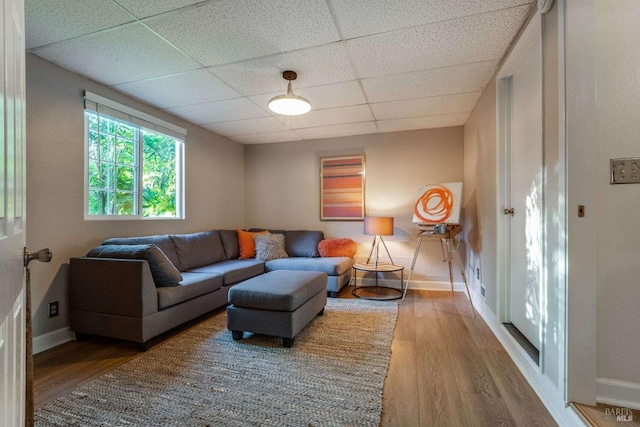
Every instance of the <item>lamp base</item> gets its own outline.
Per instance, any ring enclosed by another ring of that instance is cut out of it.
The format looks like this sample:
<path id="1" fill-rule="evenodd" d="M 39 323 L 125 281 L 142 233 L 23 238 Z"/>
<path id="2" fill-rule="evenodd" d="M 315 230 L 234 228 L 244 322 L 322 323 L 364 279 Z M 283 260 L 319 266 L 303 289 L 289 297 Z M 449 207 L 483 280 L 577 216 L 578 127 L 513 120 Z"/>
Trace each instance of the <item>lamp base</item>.
<path id="1" fill-rule="evenodd" d="M 388 249 L 381 235 L 375 235 L 374 238 L 369 256 L 367 260 L 367 264 L 371 264 L 371 259 L 375 252 L 375 255 L 373 264 L 377 268 L 379 256 L 379 247 L 381 242 L 383 246 L 391 263 L 391 264 L 395 264 L 389 253 Z"/>

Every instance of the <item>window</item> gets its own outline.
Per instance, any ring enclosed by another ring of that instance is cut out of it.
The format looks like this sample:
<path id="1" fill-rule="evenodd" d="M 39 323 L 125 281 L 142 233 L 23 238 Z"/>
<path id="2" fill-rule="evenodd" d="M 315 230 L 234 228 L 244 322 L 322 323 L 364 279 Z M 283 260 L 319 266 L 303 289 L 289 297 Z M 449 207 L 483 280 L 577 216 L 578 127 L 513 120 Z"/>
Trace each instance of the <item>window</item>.
<path id="1" fill-rule="evenodd" d="M 183 143 L 185 131 L 170 124 L 87 92 L 85 96 L 85 126 L 86 132 L 85 219 L 137 219 L 184 218 L 183 189 Z"/>

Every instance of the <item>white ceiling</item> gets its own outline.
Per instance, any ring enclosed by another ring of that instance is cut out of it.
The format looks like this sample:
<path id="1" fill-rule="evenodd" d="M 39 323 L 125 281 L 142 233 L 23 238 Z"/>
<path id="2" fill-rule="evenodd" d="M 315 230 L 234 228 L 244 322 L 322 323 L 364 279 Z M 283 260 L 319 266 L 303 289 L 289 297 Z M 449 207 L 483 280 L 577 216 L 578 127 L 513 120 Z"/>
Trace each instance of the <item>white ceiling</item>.
<path id="1" fill-rule="evenodd" d="M 26 0 L 26 44 L 29 52 L 244 144 L 268 143 L 460 125 L 464 124 L 499 62 L 528 15 L 532 0 L 131 0 Z M 281 72 L 289 69 L 299 73 L 293 85 L 294 93 L 308 98 L 313 110 L 304 116 L 288 117 L 275 115 L 266 108 L 269 98 L 287 91 Z"/>

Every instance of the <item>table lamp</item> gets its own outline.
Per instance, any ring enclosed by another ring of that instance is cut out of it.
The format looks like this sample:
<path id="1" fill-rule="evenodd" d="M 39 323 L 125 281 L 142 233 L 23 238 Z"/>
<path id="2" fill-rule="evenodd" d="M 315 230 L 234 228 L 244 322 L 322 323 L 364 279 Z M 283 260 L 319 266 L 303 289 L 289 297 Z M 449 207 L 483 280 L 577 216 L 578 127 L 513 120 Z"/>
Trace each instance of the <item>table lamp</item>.
<path id="1" fill-rule="evenodd" d="M 364 235 L 374 235 L 371 251 L 366 264 L 369 264 L 372 256 L 375 252 L 374 263 L 374 267 L 377 268 L 378 262 L 379 247 L 381 242 L 384 247 L 391 262 L 391 264 L 394 264 L 382 236 L 388 236 L 393 235 L 394 217 L 365 217 L 364 222 Z"/>

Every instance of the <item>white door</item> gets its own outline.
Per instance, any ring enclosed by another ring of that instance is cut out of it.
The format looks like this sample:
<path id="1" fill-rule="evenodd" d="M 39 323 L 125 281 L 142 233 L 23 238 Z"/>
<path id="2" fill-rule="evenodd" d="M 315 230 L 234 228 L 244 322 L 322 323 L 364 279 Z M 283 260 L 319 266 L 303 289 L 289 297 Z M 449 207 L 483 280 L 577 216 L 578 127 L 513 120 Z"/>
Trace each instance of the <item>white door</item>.
<path id="1" fill-rule="evenodd" d="M 536 348 L 540 350 L 540 326 L 542 252 L 543 185 L 542 72 L 540 40 L 530 47 L 511 77 L 510 166 L 510 188 L 509 195 L 513 211 L 510 234 L 510 299 L 509 310 L 510 320 Z"/>
<path id="2" fill-rule="evenodd" d="M 0 112 L 0 226 L 0 426 L 23 426 L 25 421 L 25 285 L 23 262 L 23 249 L 25 244 L 25 60 L 24 21 L 24 0 L 0 0 L 2 16 L 0 20 L 2 39 L 0 44 L 2 72 L 0 76 Z"/>

